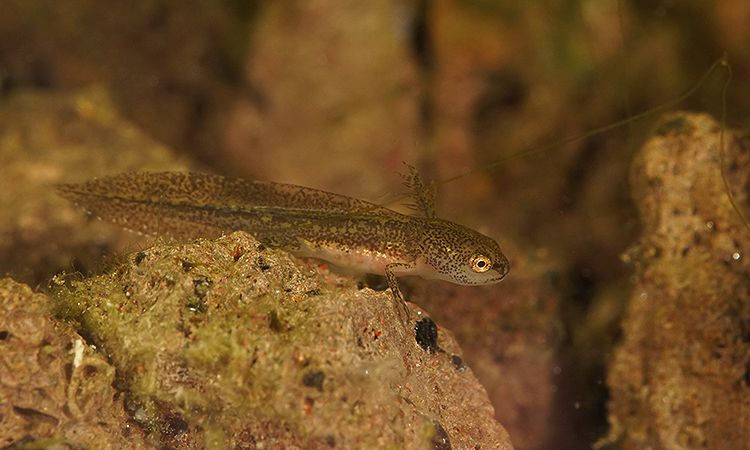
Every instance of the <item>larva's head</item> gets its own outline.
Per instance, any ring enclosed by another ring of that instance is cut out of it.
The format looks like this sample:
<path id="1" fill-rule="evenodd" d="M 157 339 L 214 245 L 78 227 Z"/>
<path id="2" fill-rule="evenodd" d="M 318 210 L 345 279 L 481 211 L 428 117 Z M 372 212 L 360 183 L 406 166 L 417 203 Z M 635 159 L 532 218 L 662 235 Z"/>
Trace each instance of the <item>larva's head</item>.
<path id="1" fill-rule="evenodd" d="M 478 232 L 454 223 L 441 220 L 431 220 L 426 223 L 421 242 L 422 246 L 422 257 L 417 260 L 417 273 L 424 278 L 440 279 L 463 285 L 495 284 L 505 277 L 510 268 L 509 262 L 494 240 Z"/>

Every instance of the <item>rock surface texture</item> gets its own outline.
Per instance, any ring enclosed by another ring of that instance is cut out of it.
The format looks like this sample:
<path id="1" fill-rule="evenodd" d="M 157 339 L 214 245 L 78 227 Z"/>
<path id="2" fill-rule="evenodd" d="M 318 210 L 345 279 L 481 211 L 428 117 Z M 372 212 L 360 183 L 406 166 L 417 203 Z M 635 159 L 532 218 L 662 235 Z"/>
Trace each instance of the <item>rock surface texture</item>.
<path id="1" fill-rule="evenodd" d="M 102 449 L 150 449 L 156 447 L 146 444 L 139 426 L 130 418 L 123 406 L 123 399 L 112 385 L 115 378 L 115 368 L 109 364 L 104 356 L 97 353 L 68 325 L 56 321 L 51 314 L 53 304 L 50 298 L 42 294 L 34 294 L 30 288 L 9 279 L 2 279 L 0 283 L 0 448 L 7 449 L 78 448 Z"/>
<path id="2" fill-rule="evenodd" d="M 620 440 L 624 449 L 746 449 L 750 444 L 750 260 L 749 232 L 731 206 L 723 183 L 720 164 L 724 159 L 728 183 L 743 214 L 748 217 L 747 190 L 750 167 L 750 144 L 746 135 L 725 131 L 726 156 L 723 160 L 720 148 L 720 124 L 705 115 L 678 113 L 664 117 L 634 162 L 631 173 L 633 195 L 641 216 L 643 229 L 640 241 L 626 256 L 637 267 L 637 279 L 623 325 L 623 341 L 610 364 L 607 382 L 611 391 L 609 441 Z"/>
<path id="3" fill-rule="evenodd" d="M 286 253 L 265 248 L 240 231 L 214 241 L 200 240 L 188 245 L 158 245 L 126 257 L 126 261 L 107 274 L 71 283 L 73 289 L 59 288 L 60 315 L 76 323 L 109 358 L 117 371 L 117 385 L 125 390 L 126 404 L 135 418 L 159 444 L 176 448 L 307 448 L 512 449 L 506 432 L 494 417 L 486 392 L 464 363 L 452 334 L 439 328 L 423 311 L 413 307 L 408 325 L 401 321 L 389 293 L 357 288 L 355 282 L 334 276 L 314 263 L 290 258 Z"/>

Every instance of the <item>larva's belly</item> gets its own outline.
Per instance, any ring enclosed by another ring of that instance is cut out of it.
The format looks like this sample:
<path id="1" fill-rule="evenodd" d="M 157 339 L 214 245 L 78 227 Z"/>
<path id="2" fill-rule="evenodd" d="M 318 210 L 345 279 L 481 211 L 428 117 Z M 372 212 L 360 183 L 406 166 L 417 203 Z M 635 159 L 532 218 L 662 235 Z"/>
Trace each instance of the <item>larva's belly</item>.
<path id="1" fill-rule="evenodd" d="M 401 263 L 412 264 L 411 258 L 407 255 L 401 254 L 387 253 L 381 250 L 368 247 L 351 246 L 331 243 L 313 243 L 306 241 L 301 241 L 299 249 L 291 252 L 298 257 L 315 257 L 329 262 L 335 265 L 373 274 L 384 275 L 386 265 L 394 263 Z M 407 275 L 416 274 L 414 267 L 400 267 L 393 272 L 397 275 Z"/>

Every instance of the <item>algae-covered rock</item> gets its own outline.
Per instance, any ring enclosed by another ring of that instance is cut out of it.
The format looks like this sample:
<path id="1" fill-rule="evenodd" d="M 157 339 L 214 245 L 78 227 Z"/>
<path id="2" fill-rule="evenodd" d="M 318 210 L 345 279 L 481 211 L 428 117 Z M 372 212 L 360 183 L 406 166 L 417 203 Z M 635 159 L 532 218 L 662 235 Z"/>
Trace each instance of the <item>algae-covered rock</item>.
<path id="1" fill-rule="evenodd" d="M 610 365 L 607 380 L 611 393 L 609 421 L 612 427 L 608 441 L 620 440 L 625 449 L 741 449 L 750 446 L 750 238 L 750 234 L 730 204 L 721 175 L 720 125 L 706 115 L 680 113 L 666 116 L 634 161 L 631 172 L 633 195 L 643 221 L 643 232 L 639 243 L 628 255 L 638 268 L 637 279 L 623 325 L 624 339 Z M 737 203 L 747 218 L 747 188 L 750 171 L 750 143 L 747 136 L 728 130 L 725 134 L 727 180 Z"/>
<path id="2" fill-rule="evenodd" d="M 125 412 L 122 400 L 112 385 L 116 371 L 104 357 L 85 344 L 83 339 L 68 325 L 59 323 L 51 315 L 53 304 L 50 298 L 42 294 L 34 294 L 29 287 L 4 278 L 0 283 L 0 448 L 10 449 L 75 448 L 102 449 L 143 449 L 154 448 L 145 444 L 140 429 Z"/>
<path id="3" fill-rule="evenodd" d="M 421 310 L 414 308 L 408 325 L 401 321 L 389 293 L 358 288 L 353 281 L 333 276 L 324 268 L 289 257 L 286 253 L 265 248 L 247 234 L 238 232 L 214 241 L 200 240 L 188 245 L 161 245 L 127 256 L 124 263 L 108 274 L 72 283 L 72 289 L 59 288 L 60 314 L 75 322 L 107 355 L 117 369 L 118 383 L 128 393 L 126 402 L 135 419 L 163 445 L 181 448 L 426 448 L 512 448 L 503 427 L 493 419 L 493 409 L 484 390 L 464 364 L 452 334 L 437 327 Z"/>

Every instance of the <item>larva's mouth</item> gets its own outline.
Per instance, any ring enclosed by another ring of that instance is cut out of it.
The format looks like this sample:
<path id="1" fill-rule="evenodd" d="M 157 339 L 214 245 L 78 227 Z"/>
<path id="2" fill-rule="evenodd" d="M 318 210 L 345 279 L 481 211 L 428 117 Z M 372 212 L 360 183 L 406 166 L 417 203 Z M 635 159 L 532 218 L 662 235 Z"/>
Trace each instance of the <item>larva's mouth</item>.
<path id="1" fill-rule="evenodd" d="M 510 264 L 507 260 L 507 259 L 501 262 L 495 262 L 492 267 L 492 271 L 493 270 L 500 274 L 499 278 L 497 279 L 498 281 L 503 278 L 509 273 L 510 269 Z"/>
<path id="2" fill-rule="evenodd" d="M 483 284 L 494 284 L 498 283 L 503 279 L 505 278 L 506 274 L 507 273 L 501 273 L 500 276 L 492 278 L 487 282 Z"/>

